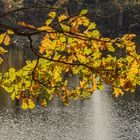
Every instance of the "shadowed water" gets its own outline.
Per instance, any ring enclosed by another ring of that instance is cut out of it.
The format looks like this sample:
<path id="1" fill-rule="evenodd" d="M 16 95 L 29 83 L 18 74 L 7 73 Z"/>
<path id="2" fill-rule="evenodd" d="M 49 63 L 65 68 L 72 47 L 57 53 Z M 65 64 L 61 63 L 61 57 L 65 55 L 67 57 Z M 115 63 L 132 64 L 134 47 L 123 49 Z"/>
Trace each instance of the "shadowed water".
<path id="1" fill-rule="evenodd" d="M 79 100 L 76 102 L 72 102 L 72 104 L 68 107 L 63 106 L 60 101 L 54 100 L 46 109 L 37 107 L 36 109 L 32 110 L 28 110 L 24 111 L 16 108 L 14 104 L 9 97 L 11 97 L 1 89 L 0 90 L 0 140 L 140 140 L 140 103 L 138 94 L 129 94 L 125 97 L 116 99 L 110 94 L 112 94 L 109 86 L 106 86 L 106 89 L 102 91 L 96 91 L 94 95 L 90 99 L 84 100 Z M 21 49 L 15 48 L 9 52 L 9 54 L 5 55 L 5 62 L 0 66 L 0 70 L 3 72 L 7 70 L 10 66 L 14 66 L 18 68 L 25 64 L 23 62 L 23 57 L 25 52 Z"/>

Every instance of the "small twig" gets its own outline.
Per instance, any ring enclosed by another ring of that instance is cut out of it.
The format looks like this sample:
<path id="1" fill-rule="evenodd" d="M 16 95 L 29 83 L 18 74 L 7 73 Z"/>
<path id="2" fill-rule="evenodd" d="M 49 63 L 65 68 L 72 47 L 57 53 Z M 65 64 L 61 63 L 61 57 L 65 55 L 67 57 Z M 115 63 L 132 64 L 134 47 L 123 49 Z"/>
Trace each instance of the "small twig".
<path id="1" fill-rule="evenodd" d="M 5 13 L 1 15 L 0 14 L 0 18 L 4 18 L 4 17 L 9 15 L 13 13 L 15 13 L 21 11 L 29 10 L 36 9 L 59 9 L 64 10 L 62 8 L 58 8 L 47 6 L 44 7 L 42 6 L 38 7 L 22 7 L 18 9 L 10 11 L 10 12 Z"/>

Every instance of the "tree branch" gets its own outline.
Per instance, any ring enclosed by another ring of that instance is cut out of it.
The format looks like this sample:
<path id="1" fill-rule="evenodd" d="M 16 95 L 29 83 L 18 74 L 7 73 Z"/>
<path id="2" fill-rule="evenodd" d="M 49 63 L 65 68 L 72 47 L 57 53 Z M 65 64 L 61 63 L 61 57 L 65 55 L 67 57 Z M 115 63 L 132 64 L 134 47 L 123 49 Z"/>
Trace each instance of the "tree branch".
<path id="1" fill-rule="evenodd" d="M 28 36 L 28 38 L 30 43 L 29 47 L 30 45 L 30 48 L 36 57 L 37 56 L 39 58 L 46 59 L 46 60 L 58 63 L 67 64 L 65 65 L 79 66 L 83 66 L 87 68 L 91 71 L 99 71 L 99 70 L 103 71 L 107 71 L 112 72 L 110 71 L 117 72 L 115 70 L 111 70 L 103 69 L 95 68 L 82 63 L 70 63 L 65 61 L 57 60 L 49 58 L 43 56 L 35 50 L 33 45 L 32 42 L 33 42 L 31 36 Z"/>
<path id="2" fill-rule="evenodd" d="M 48 6 L 40 6 L 38 7 L 22 7 L 18 9 L 10 11 L 1 15 L 0 14 L 0 18 L 4 18 L 4 17 L 17 12 L 22 11 L 36 9 L 54 9 L 54 10 L 58 9 L 65 10 L 61 8 L 57 8 Z"/>

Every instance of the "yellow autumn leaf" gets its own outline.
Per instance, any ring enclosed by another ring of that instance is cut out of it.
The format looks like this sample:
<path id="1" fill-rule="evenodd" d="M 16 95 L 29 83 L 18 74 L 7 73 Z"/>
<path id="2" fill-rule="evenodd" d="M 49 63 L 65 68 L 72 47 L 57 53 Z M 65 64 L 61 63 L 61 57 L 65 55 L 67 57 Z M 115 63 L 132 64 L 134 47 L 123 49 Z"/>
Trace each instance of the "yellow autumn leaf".
<path id="1" fill-rule="evenodd" d="M 80 54 L 75 55 L 79 58 L 77 59 L 80 60 L 82 62 L 86 62 L 87 60 L 87 59 L 84 55 Z"/>
<path id="2" fill-rule="evenodd" d="M 117 96 L 122 95 L 125 93 L 121 90 L 123 89 L 118 88 L 114 88 L 114 90 L 113 94 L 115 94 L 115 97 L 119 97 Z"/>
<path id="3" fill-rule="evenodd" d="M 94 92 L 97 88 L 97 85 L 96 80 L 93 76 L 92 83 L 92 89 Z"/>
<path id="4" fill-rule="evenodd" d="M 89 19 L 84 19 L 86 20 L 82 21 L 82 23 L 84 26 L 88 26 L 90 22 Z M 80 24 L 79 23 L 79 25 L 80 25 Z"/>
<path id="5" fill-rule="evenodd" d="M 33 100 L 32 99 L 28 99 L 28 106 L 30 109 L 34 109 L 35 108 L 35 104 Z"/>
<path id="6" fill-rule="evenodd" d="M 28 106 L 27 102 L 23 101 L 22 102 L 21 108 L 25 110 L 26 108 L 27 110 Z"/>
<path id="7" fill-rule="evenodd" d="M 14 34 L 14 31 L 10 30 L 8 30 L 7 33 L 10 34 Z"/>
<path id="8" fill-rule="evenodd" d="M 2 33 L 4 34 L 0 34 L 0 44 L 3 42 L 5 37 L 6 33 Z"/>
<path id="9" fill-rule="evenodd" d="M 95 60 L 100 58 L 101 56 L 101 52 L 97 51 L 94 53 L 93 54 L 94 58 L 93 59 Z"/>
<path id="10" fill-rule="evenodd" d="M 46 49 L 44 47 L 40 46 L 39 47 L 39 51 L 42 55 L 44 53 Z"/>
<path id="11" fill-rule="evenodd" d="M 126 80 L 124 78 L 120 78 L 120 86 L 122 86 L 122 88 L 125 84 Z"/>
<path id="12" fill-rule="evenodd" d="M 44 99 L 42 100 L 41 101 L 41 105 L 44 107 L 48 106 L 47 105 L 47 101 Z"/>
<path id="13" fill-rule="evenodd" d="M 11 99 L 14 100 L 15 100 L 16 96 L 15 91 L 13 94 L 12 92 Z"/>
<path id="14" fill-rule="evenodd" d="M 133 61 L 134 58 L 131 56 L 127 56 L 126 59 L 129 63 Z"/>
<path id="15" fill-rule="evenodd" d="M 45 23 L 47 24 L 45 25 L 50 25 L 52 23 L 53 19 L 49 19 L 48 20 L 47 19 Z"/>
<path id="16" fill-rule="evenodd" d="M 131 40 L 137 35 L 135 34 L 125 34 L 124 36 L 123 34 L 122 40 L 127 41 L 127 40 Z"/>
<path id="17" fill-rule="evenodd" d="M 91 34 L 93 38 L 100 38 L 100 32 L 97 30 L 93 30 Z"/>
<path id="18" fill-rule="evenodd" d="M 93 66 L 96 67 L 100 67 L 101 65 L 101 60 L 94 60 Z"/>
<path id="19" fill-rule="evenodd" d="M 115 49 L 112 44 L 113 43 L 107 43 L 106 46 L 108 50 L 108 51 L 113 52 L 115 51 Z"/>
<path id="20" fill-rule="evenodd" d="M 16 94 L 16 99 L 20 99 L 21 97 L 21 95 L 19 93 L 17 96 Z"/>
<path id="21" fill-rule="evenodd" d="M 80 81 L 80 88 L 83 88 L 85 84 L 85 81 Z"/>
<path id="22" fill-rule="evenodd" d="M 66 42 L 66 37 L 64 36 L 60 38 L 61 42 Z"/>
<path id="23" fill-rule="evenodd" d="M 49 48 L 50 44 L 51 46 L 51 41 L 46 35 L 43 41 L 42 39 L 41 45 L 42 43 L 42 47 L 47 48 L 45 49 Z"/>
<path id="24" fill-rule="evenodd" d="M 126 48 L 127 52 L 131 52 L 135 51 L 136 47 L 137 46 L 126 46 Z"/>
<path id="25" fill-rule="evenodd" d="M 133 62 L 131 66 L 129 73 L 133 74 L 137 74 L 139 71 L 139 66 L 137 61 L 136 60 L 134 61 Z"/>
<path id="26" fill-rule="evenodd" d="M 66 15 L 60 15 L 58 18 L 59 23 L 60 22 L 68 18 Z"/>
<path id="27" fill-rule="evenodd" d="M 70 31 L 70 27 L 64 24 L 60 24 L 63 30 L 69 32 Z"/>
<path id="28" fill-rule="evenodd" d="M 90 23 L 89 27 L 88 25 L 88 30 L 91 30 L 96 28 L 96 24 L 94 23 Z"/>
<path id="29" fill-rule="evenodd" d="M 45 30 L 49 30 L 47 31 L 52 30 L 52 28 L 48 26 L 42 26 L 36 29 L 41 31 Z"/>
<path id="30" fill-rule="evenodd" d="M 2 55 L 8 51 L 6 50 L 1 47 L 0 48 L 0 55 Z"/>
<path id="31" fill-rule="evenodd" d="M 24 22 L 18 22 L 18 25 L 25 27 L 26 27 L 30 28 L 35 29 L 35 26 L 32 25 Z"/>
<path id="32" fill-rule="evenodd" d="M 55 18 L 56 14 L 55 12 L 51 12 L 47 15 L 50 16 L 48 17 Z"/>
<path id="33" fill-rule="evenodd" d="M 57 38 L 56 37 L 56 33 L 50 33 L 50 37 L 53 39 Z"/>

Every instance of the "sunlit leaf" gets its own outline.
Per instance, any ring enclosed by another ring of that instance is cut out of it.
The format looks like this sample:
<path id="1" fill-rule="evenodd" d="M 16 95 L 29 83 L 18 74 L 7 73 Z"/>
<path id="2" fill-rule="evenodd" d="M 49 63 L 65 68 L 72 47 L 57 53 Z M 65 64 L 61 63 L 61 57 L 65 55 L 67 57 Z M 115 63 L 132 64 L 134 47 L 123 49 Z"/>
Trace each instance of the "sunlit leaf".
<path id="1" fill-rule="evenodd" d="M 0 34 L 0 44 L 3 42 L 5 37 L 6 33 L 2 33 L 4 34 Z"/>
<path id="2" fill-rule="evenodd" d="M 48 14 L 50 16 L 48 17 L 55 18 L 56 14 L 55 12 L 51 12 Z"/>
<path id="3" fill-rule="evenodd" d="M 58 20 L 59 22 L 63 21 L 68 18 L 66 15 L 60 15 L 58 18 Z"/>
<path id="4" fill-rule="evenodd" d="M 80 14 L 81 15 L 83 15 L 87 13 L 88 11 L 89 10 L 85 9 L 81 11 Z"/>
<path id="5" fill-rule="evenodd" d="M 18 25 L 25 27 L 26 27 L 30 28 L 35 29 L 35 26 L 32 25 L 24 22 L 18 22 Z"/>
<path id="6" fill-rule="evenodd" d="M 47 24 L 45 25 L 48 25 L 52 23 L 53 19 L 47 19 L 45 23 Z"/>
<path id="7" fill-rule="evenodd" d="M 7 45 L 5 46 L 9 45 L 10 41 L 10 39 L 9 35 L 6 35 L 4 39 L 4 43 L 3 41 L 4 45 Z"/>

